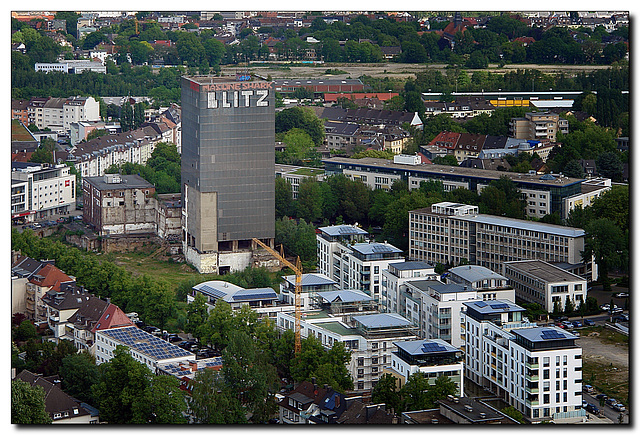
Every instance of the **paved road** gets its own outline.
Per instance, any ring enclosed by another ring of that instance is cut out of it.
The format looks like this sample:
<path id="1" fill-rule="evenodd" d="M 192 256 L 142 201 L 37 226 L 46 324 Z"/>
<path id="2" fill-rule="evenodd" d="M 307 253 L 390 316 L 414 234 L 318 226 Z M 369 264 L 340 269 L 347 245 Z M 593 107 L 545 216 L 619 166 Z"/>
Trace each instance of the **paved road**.
<path id="1" fill-rule="evenodd" d="M 587 393 L 583 393 L 583 399 L 589 403 L 597 406 L 600 411 L 600 417 L 604 416 L 610 420 L 615 424 L 619 424 L 619 419 L 620 413 L 616 411 L 605 405 L 603 406 L 600 405 L 599 400 L 594 397 L 595 394 L 593 395 Z M 629 412 L 628 410 L 623 413 L 623 424 L 629 424 Z M 588 410 L 586 414 L 590 414 Z"/>

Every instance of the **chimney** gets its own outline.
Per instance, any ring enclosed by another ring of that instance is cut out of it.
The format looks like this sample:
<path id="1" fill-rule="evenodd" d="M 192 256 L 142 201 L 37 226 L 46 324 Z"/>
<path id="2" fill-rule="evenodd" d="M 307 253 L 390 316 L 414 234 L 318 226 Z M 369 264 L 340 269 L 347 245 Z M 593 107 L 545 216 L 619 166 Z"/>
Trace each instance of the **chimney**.
<path id="1" fill-rule="evenodd" d="M 198 366 L 197 362 L 193 361 L 190 361 L 189 363 L 191 371 L 194 372 L 196 372 L 198 368 Z"/>

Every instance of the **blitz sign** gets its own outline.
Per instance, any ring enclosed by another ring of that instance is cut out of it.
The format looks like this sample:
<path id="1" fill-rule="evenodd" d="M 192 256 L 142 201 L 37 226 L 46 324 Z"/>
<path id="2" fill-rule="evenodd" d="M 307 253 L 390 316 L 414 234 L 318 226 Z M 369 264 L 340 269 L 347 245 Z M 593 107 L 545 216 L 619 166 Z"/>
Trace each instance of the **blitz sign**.
<path id="1" fill-rule="evenodd" d="M 235 82 L 233 83 L 225 83 L 215 84 L 207 86 L 207 109 L 225 108 L 260 107 L 267 107 L 269 104 L 267 98 L 269 94 L 269 90 L 270 84 L 261 82 Z"/>

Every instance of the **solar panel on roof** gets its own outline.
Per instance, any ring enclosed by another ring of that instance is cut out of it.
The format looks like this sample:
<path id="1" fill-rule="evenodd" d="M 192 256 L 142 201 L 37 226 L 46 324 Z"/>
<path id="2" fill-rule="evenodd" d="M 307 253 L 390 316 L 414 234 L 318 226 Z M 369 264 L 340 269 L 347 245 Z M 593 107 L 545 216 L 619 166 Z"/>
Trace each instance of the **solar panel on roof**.
<path id="1" fill-rule="evenodd" d="M 490 304 L 491 308 L 496 309 L 506 309 L 509 307 L 508 304 L 502 303 L 497 303 L 493 304 Z"/>
<path id="2" fill-rule="evenodd" d="M 479 302 L 475 302 L 475 305 L 482 308 L 486 307 L 487 305 L 486 303 L 482 301 L 477 301 Z"/>
<path id="3" fill-rule="evenodd" d="M 437 343 L 425 343 L 422 347 L 422 351 L 425 352 L 439 352 L 446 351 L 445 347 Z"/>
<path id="4" fill-rule="evenodd" d="M 542 331 L 541 336 L 543 340 L 552 339 L 564 339 L 565 335 L 558 332 L 559 331 L 553 330 L 546 330 Z"/>

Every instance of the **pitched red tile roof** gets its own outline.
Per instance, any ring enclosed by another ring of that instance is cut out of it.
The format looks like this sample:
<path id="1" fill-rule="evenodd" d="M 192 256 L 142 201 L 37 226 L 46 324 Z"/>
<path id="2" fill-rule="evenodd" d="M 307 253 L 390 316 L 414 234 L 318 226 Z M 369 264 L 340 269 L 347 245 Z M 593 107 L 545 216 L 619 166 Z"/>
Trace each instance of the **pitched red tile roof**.
<path id="1" fill-rule="evenodd" d="M 119 327 L 130 326 L 134 326 L 134 324 L 119 307 L 113 304 L 109 303 L 107 307 L 102 314 L 98 320 L 95 326 L 91 330 L 92 333 L 94 333 L 98 330 L 102 330 Z"/>
<path id="2" fill-rule="evenodd" d="M 49 287 L 55 289 L 59 289 L 59 283 L 75 281 L 55 266 L 51 264 L 47 264 L 41 268 L 36 275 L 32 276 L 30 280 L 33 283 L 41 287 Z"/>

